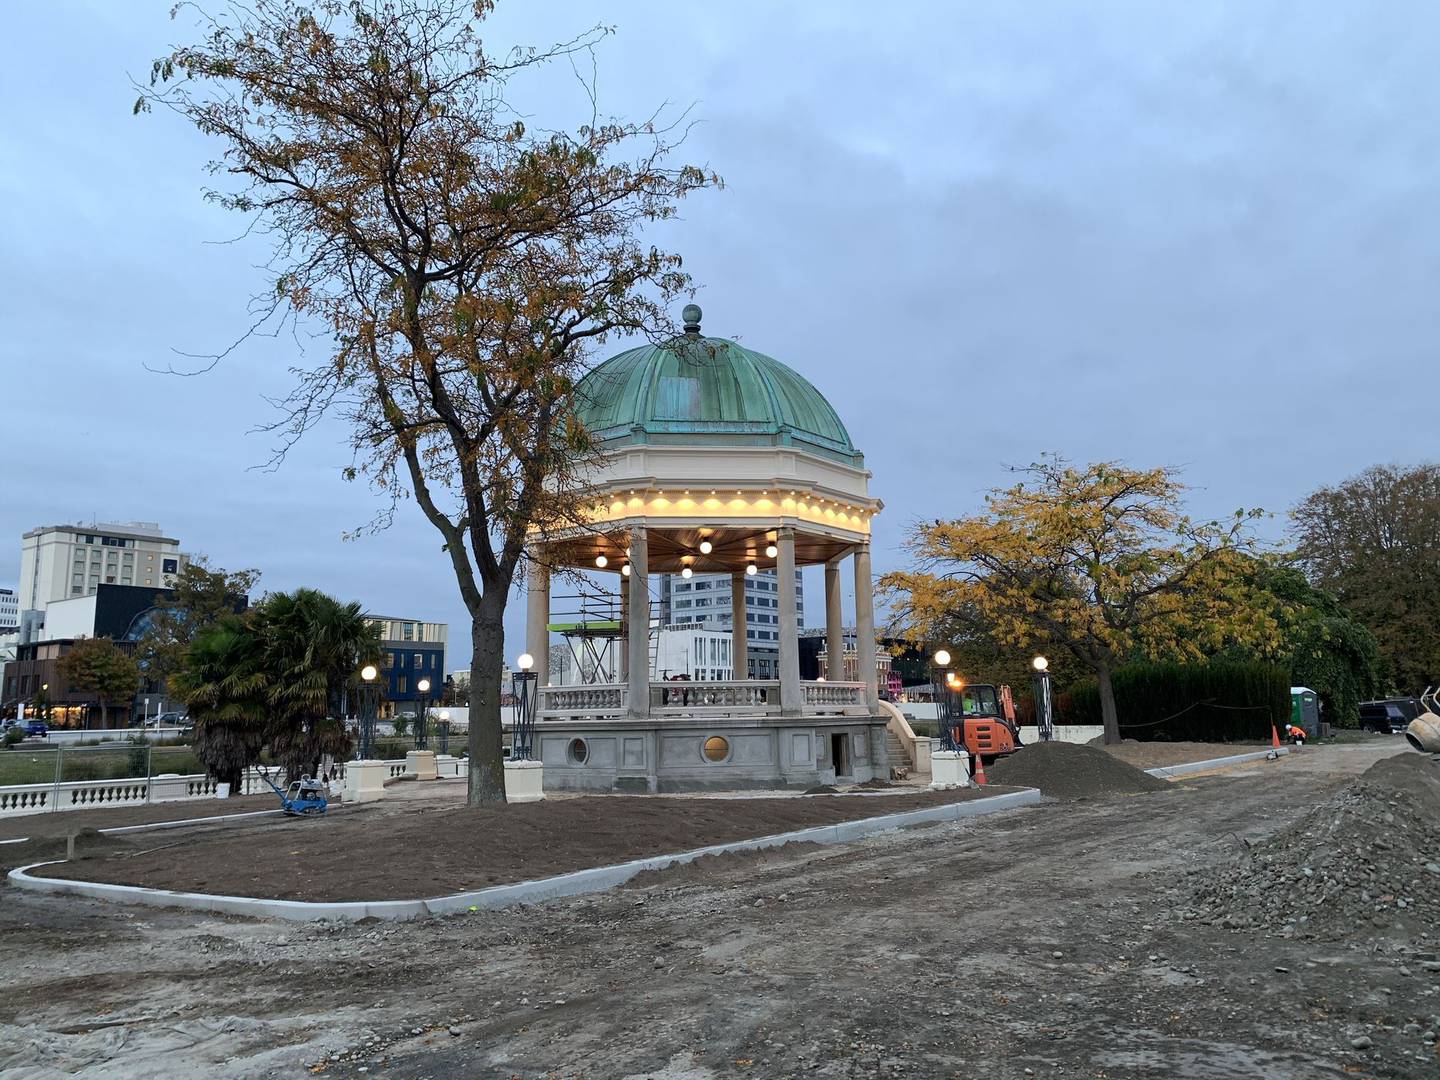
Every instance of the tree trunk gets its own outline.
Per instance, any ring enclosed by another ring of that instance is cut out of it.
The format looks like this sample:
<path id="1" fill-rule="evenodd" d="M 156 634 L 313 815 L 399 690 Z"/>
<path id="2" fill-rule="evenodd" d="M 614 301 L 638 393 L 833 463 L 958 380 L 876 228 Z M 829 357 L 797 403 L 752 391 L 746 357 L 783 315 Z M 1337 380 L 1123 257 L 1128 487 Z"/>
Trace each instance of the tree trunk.
<path id="1" fill-rule="evenodd" d="M 469 734 L 469 772 L 468 805 L 475 806 L 505 801 L 500 679 L 503 662 L 503 604 L 486 603 L 495 591 L 487 589 L 480 613 L 472 618 L 472 658 L 470 679 Z"/>
<path id="2" fill-rule="evenodd" d="M 102 730 L 108 728 L 108 706 L 103 697 L 100 703 L 102 715 L 102 721 L 101 726 Z"/>
<path id="3" fill-rule="evenodd" d="M 1118 744 L 1121 740 L 1116 705 L 1109 664 L 1102 663 L 1096 668 L 1104 729 L 1104 744 L 1109 745 Z"/>

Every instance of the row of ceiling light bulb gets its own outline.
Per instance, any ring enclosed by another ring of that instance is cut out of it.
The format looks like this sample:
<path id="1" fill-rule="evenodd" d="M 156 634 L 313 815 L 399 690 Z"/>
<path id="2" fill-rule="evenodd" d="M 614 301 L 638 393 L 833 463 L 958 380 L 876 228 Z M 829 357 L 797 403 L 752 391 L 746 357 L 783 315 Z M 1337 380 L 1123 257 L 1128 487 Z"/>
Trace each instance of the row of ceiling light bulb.
<path id="1" fill-rule="evenodd" d="M 702 555 L 709 555 L 714 549 L 711 540 L 705 539 L 699 543 L 699 550 Z M 772 542 L 765 547 L 765 557 L 773 559 L 778 556 L 778 546 Z M 608 566 L 609 559 L 603 554 L 598 554 L 595 560 L 596 567 L 602 569 Z M 753 576 L 758 573 L 758 568 L 755 563 L 751 562 L 746 565 L 746 575 Z M 693 576 L 693 569 L 687 565 L 681 569 L 681 578 L 688 579 Z M 621 569 L 622 575 L 628 577 L 631 573 L 630 563 L 626 562 Z"/>

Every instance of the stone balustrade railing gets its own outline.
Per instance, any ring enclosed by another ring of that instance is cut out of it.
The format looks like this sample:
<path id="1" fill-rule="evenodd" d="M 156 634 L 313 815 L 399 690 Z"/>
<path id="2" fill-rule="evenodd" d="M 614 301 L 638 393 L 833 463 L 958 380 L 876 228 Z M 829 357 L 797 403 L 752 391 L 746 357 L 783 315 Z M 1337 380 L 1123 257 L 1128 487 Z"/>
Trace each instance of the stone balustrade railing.
<path id="1" fill-rule="evenodd" d="M 830 712 L 863 707 L 865 700 L 865 684 L 860 682 L 852 683 L 819 681 L 809 681 L 801 683 L 802 701 L 806 711 Z"/>
<path id="2" fill-rule="evenodd" d="M 778 712 L 780 708 L 780 681 L 739 680 L 730 682 L 710 681 L 669 681 L 650 684 L 650 710 L 652 715 L 764 714 Z"/>
<path id="3" fill-rule="evenodd" d="M 623 715 L 627 708 L 628 687 L 624 684 L 593 684 L 580 686 L 552 686 L 539 688 L 538 714 L 542 717 L 559 717 L 572 718 L 605 717 Z"/>

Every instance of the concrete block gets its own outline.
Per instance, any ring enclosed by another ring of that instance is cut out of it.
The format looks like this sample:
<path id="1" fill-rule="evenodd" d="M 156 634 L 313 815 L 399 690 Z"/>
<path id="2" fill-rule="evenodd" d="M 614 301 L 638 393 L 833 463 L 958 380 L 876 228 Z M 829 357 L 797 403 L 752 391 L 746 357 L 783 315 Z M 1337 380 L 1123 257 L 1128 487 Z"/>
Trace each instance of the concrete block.
<path id="1" fill-rule="evenodd" d="M 940 790 L 970 786 L 969 755 L 965 750 L 953 751 L 934 750 L 930 755 L 931 761 L 932 788 Z"/>
<path id="2" fill-rule="evenodd" d="M 507 802 L 518 803 L 543 800 L 544 796 L 543 789 L 543 762 L 535 760 L 504 761 L 505 790 Z"/>
<path id="3" fill-rule="evenodd" d="M 345 771 L 343 800 L 347 805 L 379 800 L 385 796 L 384 784 L 388 776 L 388 768 L 384 761 L 378 760 L 356 760 L 347 764 Z"/>
<path id="4" fill-rule="evenodd" d="M 438 779 L 435 752 L 427 750 L 413 750 L 406 753 L 406 773 L 414 775 L 416 779 L 422 781 Z"/>

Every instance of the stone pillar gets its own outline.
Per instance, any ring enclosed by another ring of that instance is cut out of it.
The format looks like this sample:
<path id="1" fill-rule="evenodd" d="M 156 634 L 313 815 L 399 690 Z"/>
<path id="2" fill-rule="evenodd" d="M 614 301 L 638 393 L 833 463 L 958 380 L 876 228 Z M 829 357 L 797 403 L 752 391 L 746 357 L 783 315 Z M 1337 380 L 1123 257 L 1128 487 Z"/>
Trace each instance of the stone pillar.
<path id="1" fill-rule="evenodd" d="M 879 707 L 876 655 L 876 642 L 870 545 L 867 541 L 855 550 L 854 561 L 858 674 L 865 685 L 865 702 L 873 714 Z"/>
<path id="2" fill-rule="evenodd" d="M 627 710 L 629 717 L 643 719 L 649 716 L 649 640 L 648 547 L 645 527 L 637 526 L 632 529 L 630 539 L 630 557 L 631 573 L 628 579 L 628 609 L 630 620 L 630 631 L 626 640 L 628 697 Z"/>
<path id="3" fill-rule="evenodd" d="M 549 638 L 548 625 L 550 617 L 550 577 L 549 568 L 534 560 L 530 565 L 527 586 L 527 607 L 526 650 L 533 657 L 534 665 L 533 669 L 537 674 L 536 687 L 549 686 Z"/>
<path id="4" fill-rule="evenodd" d="M 733 679 L 744 680 L 748 678 L 748 667 L 747 608 L 746 599 L 747 575 L 743 570 L 732 574 L 731 586 L 732 598 L 732 657 Z"/>
<path id="5" fill-rule="evenodd" d="M 824 570 L 826 612 L 826 636 L 827 668 L 826 677 L 831 681 L 844 681 L 844 655 L 843 615 L 840 580 L 840 569 L 837 561 L 826 562 Z"/>
<path id="6" fill-rule="evenodd" d="M 799 716 L 803 710 L 799 668 L 798 629 L 796 610 L 794 530 L 788 527 L 779 529 L 777 542 L 778 552 L 777 566 L 779 609 L 779 647 L 778 651 L 780 686 L 780 699 L 782 715 Z"/>

